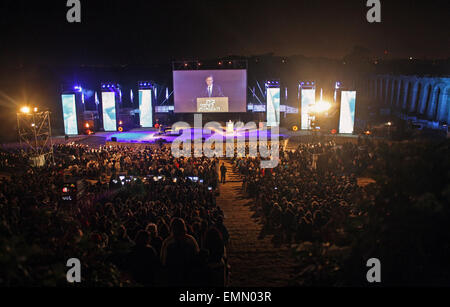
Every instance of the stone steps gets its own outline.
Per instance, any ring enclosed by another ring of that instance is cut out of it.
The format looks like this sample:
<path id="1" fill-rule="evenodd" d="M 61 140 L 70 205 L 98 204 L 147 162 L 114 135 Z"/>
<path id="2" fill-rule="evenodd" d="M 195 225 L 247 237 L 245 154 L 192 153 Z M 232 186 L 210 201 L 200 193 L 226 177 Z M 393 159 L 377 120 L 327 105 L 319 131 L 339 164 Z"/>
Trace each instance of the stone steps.
<path id="1" fill-rule="evenodd" d="M 225 159 L 224 162 L 228 170 L 227 179 L 227 183 L 220 186 L 220 195 L 217 200 L 217 204 L 221 207 L 225 215 L 225 223 L 230 234 L 230 244 L 228 248 L 228 255 L 232 273 L 231 282 L 231 286 L 238 287 L 276 287 L 289 286 L 292 278 L 295 273 L 296 262 L 292 256 L 290 248 L 286 246 L 276 247 L 272 244 L 273 235 L 268 235 L 261 237 L 262 226 L 254 216 L 255 212 L 251 210 L 251 200 L 245 197 L 242 192 L 242 181 L 241 176 L 233 171 L 231 163 Z"/>

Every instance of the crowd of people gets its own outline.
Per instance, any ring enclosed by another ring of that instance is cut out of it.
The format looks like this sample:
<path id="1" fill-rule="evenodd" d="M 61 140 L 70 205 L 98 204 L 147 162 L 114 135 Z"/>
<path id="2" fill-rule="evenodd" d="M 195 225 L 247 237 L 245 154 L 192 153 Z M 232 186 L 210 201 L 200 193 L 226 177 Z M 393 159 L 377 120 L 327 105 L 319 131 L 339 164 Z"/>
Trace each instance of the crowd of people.
<path id="1" fill-rule="evenodd" d="M 81 145 L 59 145 L 54 146 L 54 159 L 41 168 L 32 168 L 22 151 L 0 151 L 0 174 L 6 174 L 0 186 L 0 270 L 5 273 L 1 285 L 65 285 L 65 260 L 78 257 L 82 262 L 86 284 L 115 286 L 132 285 L 157 286 L 224 286 L 229 283 L 230 269 L 226 251 L 230 240 L 224 221 L 224 213 L 216 203 L 220 175 L 230 172 L 218 159 L 200 158 L 173 158 L 169 147 L 158 146 L 150 148 L 110 147 L 91 148 Z M 450 249 L 439 244 L 449 240 L 450 165 L 449 142 L 433 143 L 419 142 L 389 143 L 360 140 L 356 143 L 337 144 L 333 141 L 300 144 L 292 150 L 280 149 L 280 163 L 274 169 L 262 169 L 260 158 L 235 156 L 232 160 L 233 169 L 242 175 L 244 193 L 251 198 L 256 215 L 263 224 L 263 234 L 271 234 L 276 245 L 286 244 L 294 248 L 299 260 L 299 285 L 342 285 L 366 283 L 363 262 L 372 257 L 382 257 L 386 272 L 384 279 L 393 284 L 404 284 L 415 279 L 425 283 L 435 280 L 445 283 L 450 269 L 445 260 L 450 254 Z M 78 188 L 70 201 L 62 199 L 63 189 L 68 181 Z M 409 260 L 407 269 L 398 262 L 406 256 Z M 226 183 L 226 174 L 220 181 Z"/>
<path id="2" fill-rule="evenodd" d="M 261 169 L 259 159 L 235 158 L 233 162 L 236 169 L 243 175 L 244 189 L 249 196 L 255 199 L 255 206 L 265 225 L 268 232 L 276 233 L 279 243 L 286 243 L 317 240 L 326 241 L 337 235 L 335 232 L 347 216 L 361 214 L 354 201 L 358 194 L 357 174 L 369 164 L 372 158 L 367 146 L 359 146 L 348 143 L 344 146 L 337 146 L 332 142 L 327 143 L 300 144 L 296 150 L 282 151 L 279 166 L 274 169 Z"/>
<path id="3" fill-rule="evenodd" d="M 95 149 L 80 145 L 55 145 L 54 152 L 55 163 L 49 161 L 44 168 L 32 168 L 21 152 L 2 152 L 0 159 L 0 170 L 9 171 L 9 178 L 5 178 L 0 187 L 1 240 L 11 256 L 14 248 L 20 255 L 15 266 L 5 263 L 1 264 L 9 274 L 1 282 L 5 284 L 42 284 L 44 272 L 56 269 L 58 263 L 63 263 L 70 258 L 79 258 L 84 266 L 86 279 L 99 281 L 116 280 L 116 284 L 134 284 L 158 286 L 173 285 L 198 285 L 223 286 L 227 284 L 229 273 L 226 250 L 229 235 L 223 223 L 223 212 L 215 203 L 219 163 L 217 159 L 199 158 L 174 158 L 167 147 L 157 147 L 144 149 L 103 147 Z M 70 201 L 63 200 L 64 185 L 73 181 L 78 188 Z M 110 277 L 112 269 L 117 279 Z M 20 252 L 21 249 L 31 249 L 26 253 Z M 53 276 L 64 277 L 53 272 Z M 48 282 L 62 282 L 57 279 Z"/>
<path id="4" fill-rule="evenodd" d="M 385 285 L 448 284 L 448 274 L 450 268 L 445 259 L 450 253 L 450 249 L 440 243 L 448 241 L 450 213 L 450 171 L 450 143 L 417 141 L 400 143 L 359 139 L 358 142 L 336 145 L 334 141 L 301 144 L 293 150 L 280 150 L 280 164 L 274 169 L 261 169 L 259 158 L 233 158 L 234 169 L 243 176 L 243 191 L 254 200 L 253 209 L 264 226 L 262 234 L 272 234 L 274 244 L 287 244 L 293 248 L 300 264 L 293 285 L 367 285 L 366 274 L 366 261 L 371 258 L 382 259 Z"/>

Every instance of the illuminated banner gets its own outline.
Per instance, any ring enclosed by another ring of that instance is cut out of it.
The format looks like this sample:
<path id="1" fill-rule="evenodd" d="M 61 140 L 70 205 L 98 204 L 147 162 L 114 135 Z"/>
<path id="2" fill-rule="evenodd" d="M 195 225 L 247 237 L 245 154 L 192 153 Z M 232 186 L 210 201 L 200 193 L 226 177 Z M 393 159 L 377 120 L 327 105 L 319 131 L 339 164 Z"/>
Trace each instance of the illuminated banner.
<path id="1" fill-rule="evenodd" d="M 310 105 L 314 105 L 315 103 L 315 89 L 302 89 L 301 92 L 301 127 L 302 130 L 310 130 L 311 126 L 309 120 L 309 109 Z"/>
<path id="2" fill-rule="evenodd" d="M 116 131 L 117 129 L 116 118 L 116 109 L 115 92 L 102 92 L 103 120 L 104 130 L 107 131 Z"/>
<path id="3" fill-rule="evenodd" d="M 267 88 L 267 126 L 271 127 L 280 125 L 280 95 L 281 93 L 280 88 Z"/>
<path id="4" fill-rule="evenodd" d="M 77 135 L 78 133 L 77 118 L 76 110 L 75 95 L 73 94 L 69 94 L 65 95 L 62 95 L 62 102 L 64 121 L 65 134 L 68 135 Z"/>
<path id="5" fill-rule="evenodd" d="M 356 91 L 342 91 L 341 101 L 340 120 L 339 129 L 339 133 L 344 134 L 352 134 L 354 130 L 355 117 L 356 97 Z"/>
<path id="6" fill-rule="evenodd" d="M 140 121 L 140 126 L 144 128 L 154 127 L 153 126 L 153 122 L 152 101 L 152 91 L 151 89 L 148 89 L 144 90 L 139 90 L 139 99 Z"/>

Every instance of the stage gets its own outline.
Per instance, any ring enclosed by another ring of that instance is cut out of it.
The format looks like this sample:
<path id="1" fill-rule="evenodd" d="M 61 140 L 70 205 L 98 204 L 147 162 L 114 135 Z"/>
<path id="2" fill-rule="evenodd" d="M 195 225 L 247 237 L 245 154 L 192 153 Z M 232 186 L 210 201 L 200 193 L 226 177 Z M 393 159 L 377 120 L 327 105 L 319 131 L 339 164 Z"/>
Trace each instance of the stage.
<path id="1" fill-rule="evenodd" d="M 212 130 L 197 128 L 186 129 L 182 134 L 172 133 L 170 130 L 164 133 L 154 129 L 135 129 L 123 132 L 100 132 L 96 133 L 96 136 L 104 138 L 106 142 L 144 144 L 155 144 L 160 142 L 167 143 L 172 143 L 176 140 L 182 141 L 184 142 L 189 140 L 216 141 L 221 141 L 225 139 L 233 138 L 249 140 L 256 140 L 265 137 L 270 141 L 272 137 L 271 129 L 262 131 L 258 130 L 254 130 L 236 129 L 232 132 L 227 132 L 225 128 Z M 289 138 L 288 133 L 277 133 L 272 136 L 278 140 L 285 140 Z"/>

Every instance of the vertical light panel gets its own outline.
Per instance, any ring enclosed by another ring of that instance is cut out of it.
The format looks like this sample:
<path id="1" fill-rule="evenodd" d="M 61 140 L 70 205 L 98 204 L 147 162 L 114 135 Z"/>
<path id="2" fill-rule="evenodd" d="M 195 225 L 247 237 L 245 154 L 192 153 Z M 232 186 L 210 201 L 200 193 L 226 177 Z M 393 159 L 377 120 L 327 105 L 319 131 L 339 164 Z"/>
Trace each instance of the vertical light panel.
<path id="1" fill-rule="evenodd" d="M 140 126 L 144 128 L 154 127 L 153 126 L 153 122 L 152 101 L 152 92 L 149 88 L 148 90 L 139 90 L 139 99 L 140 121 Z"/>
<path id="2" fill-rule="evenodd" d="M 102 92 L 102 100 L 103 120 L 104 130 L 107 131 L 116 131 L 117 129 L 116 118 L 116 109 L 115 92 Z"/>
<path id="3" fill-rule="evenodd" d="M 302 89 L 301 92 L 301 124 L 302 130 L 310 130 L 311 128 L 309 120 L 309 111 L 310 105 L 314 105 L 315 103 L 315 96 L 316 94 L 315 89 Z"/>
<path id="4" fill-rule="evenodd" d="M 280 95 L 281 93 L 280 88 L 267 88 L 267 126 L 274 127 L 279 126 L 280 124 Z"/>
<path id="5" fill-rule="evenodd" d="M 78 133 L 77 118 L 76 108 L 75 95 L 73 94 L 65 94 L 63 95 L 62 96 L 62 104 L 63 110 L 64 124 L 65 134 L 68 135 L 77 135 Z"/>
<path id="6" fill-rule="evenodd" d="M 341 101 L 340 120 L 339 129 L 339 133 L 346 134 L 352 134 L 354 130 L 355 117 L 356 97 L 356 91 L 342 91 Z"/>

